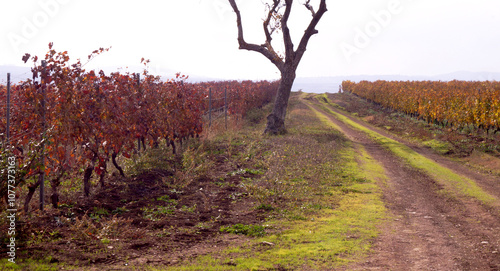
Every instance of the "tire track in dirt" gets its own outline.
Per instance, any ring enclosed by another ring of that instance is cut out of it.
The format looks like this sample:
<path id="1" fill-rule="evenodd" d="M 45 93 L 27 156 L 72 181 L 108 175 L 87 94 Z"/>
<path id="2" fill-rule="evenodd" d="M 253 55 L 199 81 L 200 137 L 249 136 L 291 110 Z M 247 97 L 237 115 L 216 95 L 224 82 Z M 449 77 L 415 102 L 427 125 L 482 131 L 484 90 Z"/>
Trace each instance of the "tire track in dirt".
<path id="1" fill-rule="evenodd" d="M 319 111 L 328 116 L 331 121 L 341 128 L 343 133 L 354 142 L 354 146 L 363 146 L 371 156 L 382 164 L 388 178 L 387 185 L 382 187 L 384 200 L 391 216 L 381 229 L 381 233 L 374 243 L 374 251 L 365 262 L 349 266 L 347 270 L 500 270 L 500 220 L 498 216 L 492 214 L 483 206 L 472 200 L 457 199 L 447 196 L 443 193 L 443 187 L 426 174 L 409 166 L 406 162 L 375 142 L 365 134 L 347 125 L 333 116 L 316 107 Z M 337 110 L 339 114 L 345 115 Z"/>
<path id="2" fill-rule="evenodd" d="M 500 199 L 500 179 L 496 176 L 482 173 L 469 167 L 464 164 L 454 161 L 446 157 L 440 155 L 430 148 L 419 145 L 418 144 L 397 136 L 387 131 L 371 125 L 359 119 L 330 106 L 330 109 L 348 118 L 352 121 L 366 128 L 383 136 L 396 141 L 409 147 L 414 151 L 436 162 L 441 165 L 450 169 L 457 173 L 470 179 L 477 183 L 483 190 L 488 191 L 488 193 Z"/>

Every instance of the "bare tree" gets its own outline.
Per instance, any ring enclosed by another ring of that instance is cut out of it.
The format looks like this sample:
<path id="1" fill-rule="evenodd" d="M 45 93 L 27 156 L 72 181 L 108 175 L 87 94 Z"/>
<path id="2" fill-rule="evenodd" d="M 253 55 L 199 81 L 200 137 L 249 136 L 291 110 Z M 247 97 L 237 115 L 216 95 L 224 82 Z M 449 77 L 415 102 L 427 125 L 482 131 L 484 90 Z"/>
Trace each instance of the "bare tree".
<path id="1" fill-rule="evenodd" d="M 286 132 L 284 123 L 289 99 L 292 86 L 296 76 L 296 70 L 300 61 L 303 56 L 310 38 L 319 31 L 315 29 L 323 14 L 327 11 L 326 4 L 326 0 L 321 0 L 317 12 L 310 3 L 310 0 L 306 0 L 303 4 L 312 14 L 312 18 L 301 39 L 296 50 L 293 44 L 288 26 L 288 22 L 292 8 L 293 0 L 272 0 L 272 3 L 266 4 L 267 8 L 267 15 L 263 23 L 263 28 L 265 36 L 265 43 L 260 45 L 245 42 L 241 14 L 235 0 L 228 0 L 233 10 L 236 14 L 237 19 L 238 37 L 239 49 L 243 49 L 251 51 L 259 52 L 272 62 L 279 70 L 281 75 L 281 80 L 277 92 L 274 107 L 272 112 L 267 118 L 268 122 L 264 133 L 273 134 L 281 134 Z M 278 32 L 280 29 L 282 33 L 285 52 L 284 56 L 280 56 L 273 47 L 271 43 L 273 34 Z"/>

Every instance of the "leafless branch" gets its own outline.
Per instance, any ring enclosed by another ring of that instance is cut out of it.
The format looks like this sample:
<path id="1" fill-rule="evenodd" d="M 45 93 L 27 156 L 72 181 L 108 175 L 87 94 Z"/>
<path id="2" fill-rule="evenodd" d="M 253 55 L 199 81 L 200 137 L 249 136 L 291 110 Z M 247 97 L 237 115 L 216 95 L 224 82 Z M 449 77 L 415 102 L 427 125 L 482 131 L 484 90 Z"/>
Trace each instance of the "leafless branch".
<path id="1" fill-rule="evenodd" d="M 285 0 L 286 7 L 283 15 L 281 19 L 281 23 L 283 35 L 285 50 L 285 62 L 288 62 L 293 61 L 294 53 L 294 48 L 290 33 L 288 26 L 288 20 L 291 12 L 293 0 Z"/>
<path id="2" fill-rule="evenodd" d="M 323 15 L 327 11 L 326 4 L 326 0 L 322 0 L 316 13 L 310 3 L 310 0 L 306 0 L 304 5 L 312 13 L 312 18 L 300 41 L 299 45 L 295 51 L 288 25 L 288 21 L 291 13 L 292 5 L 294 0 L 279 0 L 267 1 L 265 4 L 267 8 L 267 15 L 263 23 L 264 32 L 266 39 L 264 44 L 260 45 L 246 43 L 243 36 L 243 29 L 241 15 L 235 0 L 228 0 L 235 13 L 237 18 L 238 38 L 239 48 L 258 52 L 262 54 L 278 67 L 281 73 L 281 78 L 274 104 L 273 112 L 267 117 L 268 121 L 265 132 L 271 134 L 280 134 L 286 131 L 284 125 L 287 107 L 290 94 L 296 75 L 296 70 L 301 59 L 305 53 L 308 42 L 312 35 L 319 33 L 315 28 Z M 271 44 L 272 38 L 272 34 L 279 29 L 282 31 L 285 50 L 285 55 L 283 59 L 273 48 Z M 283 15 L 279 9 L 285 7 Z"/>
<path id="3" fill-rule="evenodd" d="M 326 4 L 326 0 L 321 0 L 318 10 L 314 13 L 313 17 L 302 38 L 299 44 L 293 60 L 294 61 L 293 66 L 297 67 L 302 57 L 306 50 L 307 46 L 308 43 L 311 36 L 318 33 L 318 32 L 315 28 L 323 15 L 327 10 Z M 310 1 L 305 2 L 308 4 L 309 2 Z"/>
<path id="4" fill-rule="evenodd" d="M 278 11 L 280 2 L 282 2 L 279 0 L 273 0 L 273 5 L 271 8 L 268 4 L 269 11 L 266 20 L 264 20 L 263 25 L 264 30 L 266 37 L 266 42 L 267 44 L 271 44 L 272 37 L 272 33 L 277 29 L 279 28 L 279 25 L 271 26 L 271 29 L 269 29 L 269 25 L 271 21 L 275 16 L 275 15 Z"/>
<path id="5" fill-rule="evenodd" d="M 316 15 L 316 14 L 313 7 L 310 4 L 310 0 L 307 0 L 305 4 L 304 2 L 304 6 L 311 12 L 313 17 Z"/>
<path id="6" fill-rule="evenodd" d="M 323 15 L 327 11 L 326 4 L 326 0 L 322 0 L 316 13 L 309 0 L 307 0 L 304 5 L 313 15 L 310 23 L 304 33 L 296 50 L 295 51 L 288 26 L 288 21 L 292 8 L 293 0 L 273 0 L 271 5 L 267 5 L 268 9 L 267 16 L 263 23 L 264 32 L 266 37 L 265 43 L 261 45 L 247 43 L 244 39 L 241 15 L 235 0 L 228 0 L 235 13 L 237 18 L 238 38 L 239 48 L 247 50 L 259 52 L 271 61 L 282 73 L 285 69 L 286 65 L 295 69 L 298 65 L 306 49 L 310 37 L 318 32 L 315 28 Z M 273 32 L 279 28 L 281 26 L 285 50 L 285 55 L 284 59 L 275 51 L 271 44 Z M 280 15 L 279 9 L 285 6 L 285 11 Z M 275 25 L 270 25 L 273 19 L 280 22 L 274 21 Z"/>
<path id="7" fill-rule="evenodd" d="M 284 69 L 284 62 L 272 48 L 271 44 L 260 45 L 248 43 L 244 40 L 243 28 L 242 23 L 241 14 L 236 4 L 235 0 L 228 0 L 232 8 L 235 13 L 237 18 L 238 38 L 239 48 L 246 50 L 259 52 L 267 58 L 281 71 Z M 271 47 L 271 50 L 267 49 Z"/>

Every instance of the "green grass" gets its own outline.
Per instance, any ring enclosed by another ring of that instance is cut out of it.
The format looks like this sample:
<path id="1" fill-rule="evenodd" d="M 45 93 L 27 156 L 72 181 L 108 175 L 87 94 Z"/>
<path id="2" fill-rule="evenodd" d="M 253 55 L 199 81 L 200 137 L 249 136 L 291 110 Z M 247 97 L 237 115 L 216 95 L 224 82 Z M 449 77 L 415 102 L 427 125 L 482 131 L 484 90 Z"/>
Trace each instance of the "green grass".
<path id="1" fill-rule="evenodd" d="M 257 237 L 265 235 L 265 227 L 260 225 L 252 225 L 234 224 L 236 225 L 228 226 L 223 226 L 220 228 L 220 232 L 223 232 L 235 234 L 241 234 L 254 237 Z"/>
<path id="2" fill-rule="evenodd" d="M 70 267 L 60 264 L 55 264 L 49 263 L 53 260 L 50 256 L 45 259 L 41 260 L 23 259 L 18 258 L 23 256 L 18 256 L 18 257 L 13 264 L 6 259 L 0 259 L 0 270 L 12 270 L 35 271 L 55 271 L 59 270 L 63 267 L 69 268 Z"/>
<path id="3" fill-rule="evenodd" d="M 426 141 L 425 140 L 422 144 L 434 150 L 440 154 L 444 154 L 448 153 L 451 149 L 452 147 L 450 143 L 441 141 L 434 139 Z"/>
<path id="4" fill-rule="evenodd" d="M 175 206 L 174 206 L 168 205 L 170 206 L 158 206 L 144 207 L 140 209 L 143 213 L 143 217 L 150 220 L 155 221 L 159 221 L 157 220 L 163 219 L 167 216 L 173 214 L 175 211 Z"/>
<path id="5" fill-rule="evenodd" d="M 368 193 L 351 193 L 340 196 L 340 192 L 332 189 L 331 193 L 341 197 L 338 208 L 332 209 L 322 209 L 318 215 L 304 220 L 270 221 L 269 225 L 286 229 L 281 232 L 252 240 L 248 245 L 228 249 L 216 259 L 211 255 L 199 257 L 190 265 L 178 266 L 171 270 L 262 270 L 280 267 L 292 269 L 299 269 L 304 268 L 316 270 L 342 266 L 358 260 L 370 250 L 372 241 L 378 234 L 377 226 L 382 222 L 385 217 L 386 210 L 380 198 L 379 188 L 373 181 L 364 182 L 350 185 Z M 343 159 L 347 162 L 344 166 L 346 170 L 344 175 L 346 179 L 353 179 L 368 178 L 374 174 L 384 179 L 383 171 L 378 164 L 366 160 L 361 172 L 355 158 L 356 154 L 354 150 L 349 148 L 342 152 Z M 275 245 L 270 248 L 262 243 L 266 241 Z M 262 251 L 256 251 L 255 247 L 265 249 Z"/>
<path id="6" fill-rule="evenodd" d="M 407 146 L 392 139 L 388 138 L 357 123 L 342 115 L 337 113 L 329 108 L 324 106 L 323 109 L 336 117 L 336 118 L 352 127 L 365 133 L 377 142 L 398 156 L 403 158 L 413 167 L 423 170 L 430 176 L 440 184 L 444 186 L 447 191 L 452 193 L 457 196 L 465 196 L 474 198 L 489 206 L 498 206 L 498 199 L 484 191 L 472 180 L 460 175 L 445 167 L 417 153 Z M 323 105 L 329 105 L 331 102 L 327 100 L 327 102 L 323 99 L 318 99 Z"/>
<path id="7" fill-rule="evenodd" d="M 131 211 L 129 210 L 124 207 L 117 207 L 116 209 L 112 211 L 112 214 L 121 214 Z"/>
<path id="8" fill-rule="evenodd" d="M 280 151 L 271 156 L 273 160 L 280 159 L 276 171 L 272 165 L 260 181 L 267 178 L 277 180 L 267 183 L 277 185 L 279 189 L 267 189 L 263 198 L 268 199 L 278 194 L 282 197 L 301 197 L 295 200 L 288 198 L 295 206 L 275 206 L 267 209 L 275 214 L 274 218 L 267 221 L 264 227 L 272 229 L 262 237 L 251 239 L 244 245 L 227 249 L 220 253 L 202 256 L 180 266 L 175 266 L 170 270 L 262 270 L 282 268 L 291 269 L 311 269 L 315 270 L 343 266 L 361 259 L 371 249 L 371 242 L 378 234 L 378 225 L 383 222 L 386 216 L 386 211 L 378 185 L 386 182 L 385 170 L 360 146 L 356 146 L 342 138 L 325 116 L 303 105 L 290 113 L 290 119 L 294 119 L 288 135 L 270 138 L 275 142 L 285 142 Z M 304 152 L 308 147 L 313 154 L 328 154 L 329 158 L 312 156 Z M 233 225 L 222 230 L 238 232 L 244 225 L 237 227 Z M 316 189 L 309 188 L 313 181 L 320 188 Z M 336 146 L 336 150 L 325 150 L 326 146 Z M 272 207 L 266 202 L 261 202 L 259 206 Z M 301 117 L 304 123 L 296 123 Z M 308 162 L 302 157 L 310 157 Z M 317 165 L 312 164 L 317 159 Z"/>

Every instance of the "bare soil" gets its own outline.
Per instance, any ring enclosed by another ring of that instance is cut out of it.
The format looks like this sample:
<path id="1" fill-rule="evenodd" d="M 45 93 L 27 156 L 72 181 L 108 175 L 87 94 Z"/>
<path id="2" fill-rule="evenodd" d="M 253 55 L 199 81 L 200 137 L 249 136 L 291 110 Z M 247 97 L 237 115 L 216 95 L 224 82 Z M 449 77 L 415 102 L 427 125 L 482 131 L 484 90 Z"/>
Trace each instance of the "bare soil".
<path id="1" fill-rule="evenodd" d="M 331 120 L 342 128 L 343 132 L 358 146 L 363 146 L 369 154 L 382 164 L 389 179 L 383 189 L 384 200 L 390 212 L 390 220 L 381 227 L 381 234 L 374 243 L 374 250 L 365 262 L 355 264 L 346 268 L 346 270 L 500 270 L 500 223 L 499 210 L 493 210 L 474 200 L 447 196 L 442 187 L 426 174 L 407 165 L 404 161 L 376 143 L 363 133 L 353 129 L 330 115 Z M 437 154 L 429 149 L 414 145 L 393 135 L 375 128 L 365 122 L 332 108 L 337 112 L 366 127 L 411 146 L 415 150 L 458 173 L 471 178 L 493 195 L 500 196 L 500 185 L 498 178 L 473 171 L 462 164 L 450 160 Z M 337 95 L 335 101 L 339 104 L 353 103 L 352 97 L 347 97 L 350 101 L 342 101 L 342 95 Z"/>
<path id="2" fill-rule="evenodd" d="M 213 179 L 203 178 L 193 180 L 180 188 L 175 183 L 174 173 L 163 170 L 152 170 L 134 177 L 126 178 L 118 176 L 112 177 L 104 188 L 97 188 L 96 192 L 88 200 L 82 197 L 70 200 L 77 203 L 69 206 L 63 205 L 57 209 L 47 208 L 42 215 L 36 210 L 29 216 L 21 216 L 18 223 L 20 238 L 18 248 L 20 252 L 19 259 L 50 259 L 50 263 L 66 263 L 87 270 L 128 270 L 129 266 L 169 266 L 189 258 L 205 254 L 245 241 L 248 237 L 220 234 L 220 227 L 239 223 L 247 225 L 259 224 L 263 221 L 266 211 L 254 208 L 254 201 L 240 185 L 241 178 L 255 176 L 251 173 L 241 172 L 236 175 L 227 174 L 224 178 Z M 214 169 L 230 173 L 233 169 L 229 168 L 223 152 L 210 157 L 215 162 Z M 2 247 L 0 253 L 6 253 Z"/>

